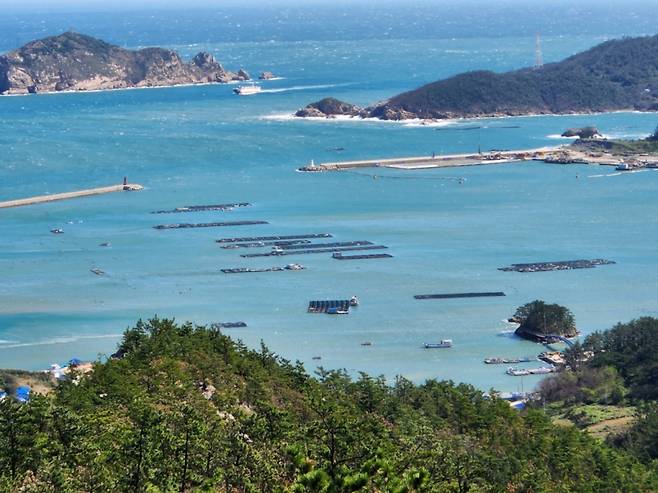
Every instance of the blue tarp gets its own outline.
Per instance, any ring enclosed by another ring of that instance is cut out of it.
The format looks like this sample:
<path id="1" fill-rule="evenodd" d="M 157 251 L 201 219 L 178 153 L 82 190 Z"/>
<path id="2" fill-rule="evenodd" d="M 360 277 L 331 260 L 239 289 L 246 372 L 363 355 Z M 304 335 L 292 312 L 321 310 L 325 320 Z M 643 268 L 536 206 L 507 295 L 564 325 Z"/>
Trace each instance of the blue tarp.
<path id="1" fill-rule="evenodd" d="M 81 360 L 77 358 L 73 358 L 69 360 L 69 366 L 79 366 L 81 363 L 82 365 L 82 360 Z"/>
<path id="2" fill-rule="evenodd" d="M 28 402 L 30 398 L 30 394 L 31 390 L 30 387 L 26 386 L 21 386 L 16 389 L 16 397 L 19 402 Z"/>

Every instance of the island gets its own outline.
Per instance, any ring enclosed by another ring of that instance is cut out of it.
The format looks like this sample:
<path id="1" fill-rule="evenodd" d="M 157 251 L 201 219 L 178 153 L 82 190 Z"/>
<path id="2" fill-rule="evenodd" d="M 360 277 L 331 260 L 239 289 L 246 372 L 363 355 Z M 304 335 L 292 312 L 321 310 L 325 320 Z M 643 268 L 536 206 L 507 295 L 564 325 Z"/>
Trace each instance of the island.
<path id="1" fill-rule="evenodd" d="M 144 87 L 156 87 L 208 83 L 225 83 L 249 79 L 249 74 L 241 68 L 238 72 L 227 71 L 210 53 L 200 52 L 189 62 L 184 61 L 177 52 L 167 49 L 154 47 L 135 50 L 128 50 L 93 37 L 73 32 L 66 32 L 60 35 L 33 41 L 16 50 L 0 56 L 0 94 L 47 93 L 65 91 L 81 91 Z"/>
<path id="2" fill-rule="evenodd" d="M 388 120 L 427 119 L 433 120 L 484 117 L 517 116 L 521 115 L 590 113 L 627 110 L 658 111 L 658 35 L 607 41 L 559 62 L 502 73 L 481 70 L 459 74 L 392 97 L 385 101 L 366 108 L 353 108 L 356 115 Z M 335 116 L 345 104 L 326 106 L 327 113 L 320 106 L 321 101 L 307 106 L 298 112 L 296 116 Z"/>
<path id="3" fill-rule="evenodd" d="M 520 324 L 514 333 L 523 338 L 537 342 L 554 342 L 563 338 L 572 338 L 577 336 L 578 332 L 575 325 L 575 320 L 573 315 L 569 309 L 557 304 L 548 304 L 541 300 L 536 300 L 518 308 L 510 321 Z"/>

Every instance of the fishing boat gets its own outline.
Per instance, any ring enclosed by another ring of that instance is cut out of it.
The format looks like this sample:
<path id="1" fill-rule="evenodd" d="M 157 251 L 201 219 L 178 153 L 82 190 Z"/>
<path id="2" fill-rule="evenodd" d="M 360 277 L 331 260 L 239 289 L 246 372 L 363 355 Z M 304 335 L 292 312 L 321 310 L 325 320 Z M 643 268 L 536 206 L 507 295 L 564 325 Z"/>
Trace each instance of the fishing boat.
<path id="1" fill-rule="evenodd" d="M 630 164 L 622 162 L 618 165 L 617 165 L 615 169 L 618 171 L 630 171 L 631 169 L 631 168 Z"/>
<path id="2" fill-rule="evenodd" d="M 342 309 L 338 307 L 328 307 L 325 313 L 327 314 L 334 315 L 345 315 L 349 314 L 349 309 Z"/>
<path id="3" fill-rule="evenodd" d="M 236 88 L 232 89 L 235 94 L 243 96 L 256 94 L 261 92 L 262 90 L 261 86 L 254 84 L 250 84 L 248 85 L 241 85 Z"/>
<path id="4" fill-rule="evenodd" d="M 354 307 L 359 305 L 359 301 L 357 297 L 356 296 L 352 296 L 349 304 Z"/>
<path id="5" fill-rule="evenodd" d="M 98 268 L 93 268 L 89 270 L 95 274 L 101 276 L 105 274 L 106 273 L 102 270 Z"/>
<path id="6" fill-rule="evenodd" d="M 305 268 L 303 265 L 294 263 L 290 263 L 292 264 L 287 264 L 285 267 L 286 270 L 304 270 Z"/>
<path id="7" fill-rule="evenodd" d="M 443 340 L 442 340 L 438 343 L 424 343 L 423 346 L 425 349 L 446 348 L 451 348 L 453 344 L 453 343 L 452 339 L 445 339 Z"/>
<path id="8" fill-rule="evenodd" d="M 50 232 L 54 234 L 63 234 L 64 232 L 64 230 L 60 228 L 55 228 L 50 230 Z"/>
<path id="9" fill-rule="evenodd" d="M 529 370 L 510 367 L 506 370 L 506 374 L 510 375 L 511 376 L 526 376 L 531 374 Z"/>

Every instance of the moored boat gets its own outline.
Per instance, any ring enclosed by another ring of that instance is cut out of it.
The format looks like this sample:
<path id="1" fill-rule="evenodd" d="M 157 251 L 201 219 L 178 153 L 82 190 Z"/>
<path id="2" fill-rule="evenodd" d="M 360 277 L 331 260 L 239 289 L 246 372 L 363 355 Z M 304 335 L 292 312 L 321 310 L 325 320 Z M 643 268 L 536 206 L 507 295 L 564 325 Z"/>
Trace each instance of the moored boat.
<path id="1" fill-rule="evenodd" d="M 451 348 L 453 344 L 453 343 L 452 339 L 445 339 L 443 340 L 442 340 L 438 343 L 424 343 L 423 346 L 425 349 L 444 348 Z"/>

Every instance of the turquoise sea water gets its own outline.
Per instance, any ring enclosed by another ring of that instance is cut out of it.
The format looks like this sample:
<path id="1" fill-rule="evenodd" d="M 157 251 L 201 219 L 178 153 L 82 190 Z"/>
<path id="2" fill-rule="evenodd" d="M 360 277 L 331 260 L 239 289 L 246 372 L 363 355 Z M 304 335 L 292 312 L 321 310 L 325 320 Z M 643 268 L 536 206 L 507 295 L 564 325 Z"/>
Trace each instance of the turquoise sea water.
<path id="1" fill-rule="evenodd" d="M 74 357 L 91 358 L 112 352 L 123 330 L 139 317 L 164 316 L 201 323 L 244 320 L 250 327 L 229 332 L 255 348 L 261 340 L 284 357 L 303 360 L 311 371 L 317 365 L 414 379 L 447 378 L 505 390 L 531 387 L 537 380 L 506 377 L 505 368 L 483 365 L 483 357 L 537 354 L 542 347 L 512 337 L 504 321 L 519 305 L 537 298 L 570 306 L 584 335 L 640 315 L 657 315 L 658 261 L 654 253 L 658 234 L 658 173 L 651 171 L 618 175 L 611 168 L 530 163 L 422 171 L 368 170 L 327 174 L 296 174 L 295 168 L 311 161 L 473 151 L 477 148 L 529 148 L 565 142 L 554 137 L 568 127 L 593 124 L 609 136 L 638 137 L 650 133 L 658 123 L 656 114 L 618 113 L 604 115 L 512 118 L 451 123 L 435 127 L 393 123 L 293 120 L 285 116 L 311 101 L 330 95 L 365 105 L 438 78 L 479 67 L 503 71 L 533 62 L 535 35 L 434 38 L 377 39 L 203 42 L 189 32 L 185 43 L 171 46 L 187 56 L 206 48 L 230 68 L 270 69 L 285 79 L 263 83 L 267 91 L 254 97 L 235 97 L 227 85 L 0 98 L 0 200 L 118 183 L 124 175 L 147 188 L 142 192 L 108 195 L 1 211 L 0 222 L 0 367 L 36 369 Z M 224 237 L 331 232 L 337 241 L 368 240 L 387 245 L 394 259 L 338 262 L 325 255 L 255 259 L 239 258 L 249 250 L 221 250 L 213 240 Z M 589 270 L 528 274 L 500 272 L 496 269 L 511 263 L 598 257 L 615 260 L 618 264 Z M 557 35 L 544 37 L 545 59 L 557 60 L 602 41 L 607 33 Z M 363 304 L 346 317 L 306 314 L 307 300 L 343 298 L 358 294 Z M 240 219 L 269 221 L 270 225 L 159 231 L 151 227 L 162 222 L 202 222 Z M 153 215 L 149 211 L 197 204 L 250 201 L 254 206 L 229 212 Z M 296 260 L 309 268 L 301 272 L 225 275 L 218 270 L 223 267 L 283 265 Z M 499 298 L 417 301 L 413 294 L 503 290 L 508 296 Z M 453 350 L 420 350 L 422 342 L 453 338 Z M 102 278 L 88 271 L 95 266 L 107 272 Z M 51 235 L 49 229 L 63 227 L 65 235 Z"/>

